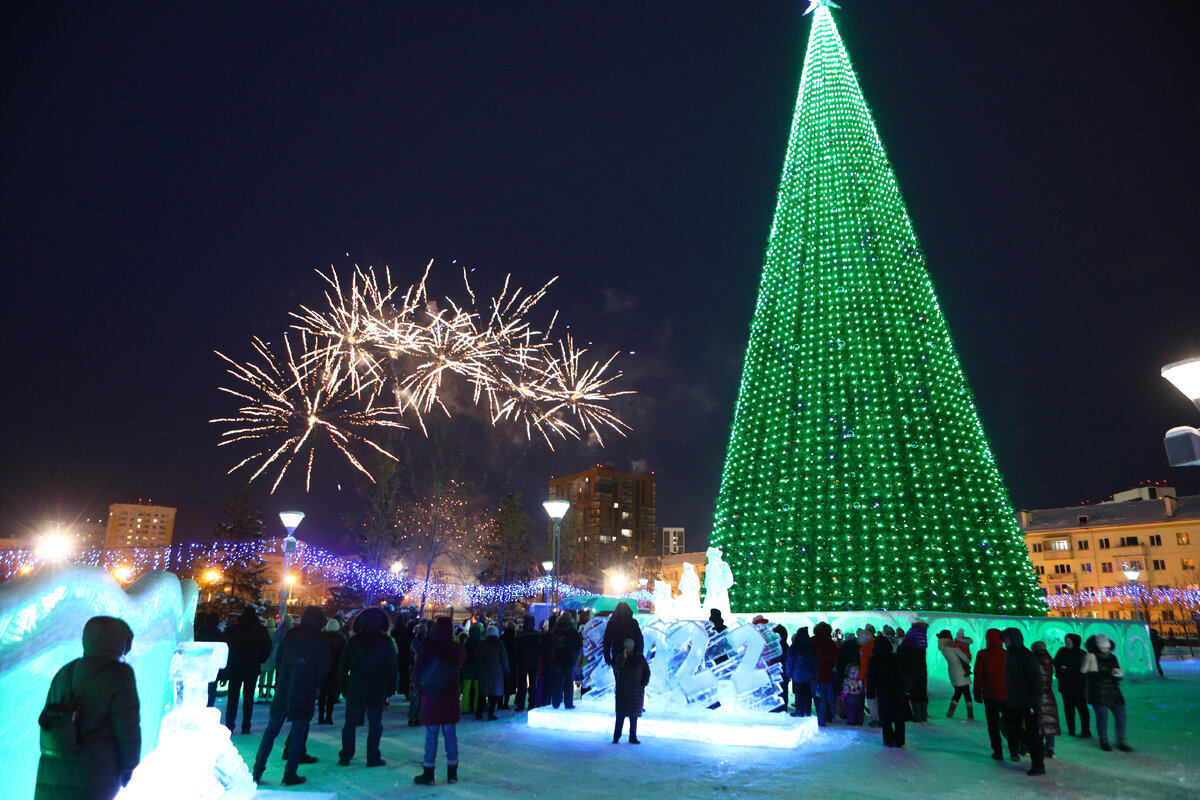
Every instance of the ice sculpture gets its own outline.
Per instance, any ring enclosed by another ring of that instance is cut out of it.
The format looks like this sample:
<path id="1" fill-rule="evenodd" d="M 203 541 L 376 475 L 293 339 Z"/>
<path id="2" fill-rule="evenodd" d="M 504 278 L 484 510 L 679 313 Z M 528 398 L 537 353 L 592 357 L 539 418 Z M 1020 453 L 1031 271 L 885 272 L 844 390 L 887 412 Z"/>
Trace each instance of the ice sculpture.
<path id="1" fill-rule="evenodd" d="M 731 614 L 728 591 L 734 582 L 732 572 L 727 562 L 723 561 L 721 549 L 714 547 L 709 547 L 706 552 L 707 560 L 705 569 L 704 586 L 705 590 L 704 611 L 709 612 L 714 609 L 720 610 L 723 618 L 729 618 Z"/>
<path id="2" fill-rule="evenodd" d="M 207 707 L 207 687 L 227 661 L 228 647 L 224 642 L 188 642 L 179 645 L 172 660 L 170 677 L 175 690 L 175 708 L 163 718 L 158 747 L 146 757 L 135 771 L 131 782 L 118 796 L 117 800 L 155 800 L 169 796 L 175 800 L 232 800 L 251 797 L 257 790 L 250 771 L 231 741 L 230 732 L 222 723 L 220 709 Z"/>
<path id="3" fill-rule="evenodd" d="M 685 561 L 682 565 L 683 570 L 678 587 L 680 595 L 675 601 L 674 610 L 676 618 L 680 620 L 702 620 L 707 616 L 704 612 L 700 602 L 700 594 L 701 584 L 693 564 Z"/>
<path id="4" fill-rule="evenodd" d="M 670 583 L 660 578 L 655 580 L 653 596 L 654 608 L 656 617 L 661 620 L 675 620 L 673 590 Z"/>
<path id="5" fill-rule="evenodd" d="M 167 679 L 172 655 L 180 641 L 190 641 L 198 591 L 195 583 L 164 572 L 147 573 L 125 591 L 106 571 L 92 566 L 47 565 L 28 575 L 20 576 L 0 585 L 0 752 L 5 753 L 5 797 L 25 798 L 33 796 L 39 755 L 37 719 L 53 676 L 61 666 L 82 654 L 82 628 L 89 617 L 108 614 L 125 620 L 134 632 L 133 648 L 125 659 L 134 669 L 140 698 L 143 754 L 150 752 L 157 743 L 160 720 L 173 701 L 173 689 Z"/>
<path id="6" fill-rule="evenodd" d="M 708 621 L 658 619 L 643 625 L 644 653 L 651 667 L 651 679 L 645 694 L 645 717 L 639 725 L 639 734 L 727 744 L 793 747 L 813 736 L 817 727 L 815 718 L 796 718 L 768 712 L 779 705 L 781 665 L 773 662 L 782 654 L 779 637 L 764 624 L 733 623 L 720 633 Z M 584 627 L 584 685 L 588 689 L 569 716 L 541 708 L 529 713 L 530 726 L 597 731 L 612 727 L 614 672 L 602 659 L 603 638 L 608 618 L 595 618 Z"/>

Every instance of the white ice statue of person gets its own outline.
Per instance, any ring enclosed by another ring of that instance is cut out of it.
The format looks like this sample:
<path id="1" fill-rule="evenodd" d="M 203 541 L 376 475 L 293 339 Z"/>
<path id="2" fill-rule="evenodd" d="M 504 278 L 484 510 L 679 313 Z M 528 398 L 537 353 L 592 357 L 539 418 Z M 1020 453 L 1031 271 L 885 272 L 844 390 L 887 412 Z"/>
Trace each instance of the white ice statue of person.
<path id="1" fill-rule="evenodd" d="M 713 609 L 719 610 L 723 618 L 730 619 L 732 615 L 730 610 L 728 590 L 733 585 L 734 580 L 730 567 L 723 559 L 721 549 L 714 547 L 709 547 L 706 552 L 707 560 L 704 579 L 705 597 L 703 610 L 707 615 Z"/>
<path id="2" fill-rule="evenodd" d="M 658 619 L 672 622 L 675 618 L 673 590 L 671 584 L 661 578 L 656 578 L 653 590 L 655 613 Z"/>
<path id="3" fill-rule="evenodd" d="M 685 561 L 683 565 L 683 571 L 678 586 L 680 594 L 674 604 L 674 612 L 677 620 L 703 620 L 705 616 L 700 601 L 701 582 L 693 564 Z"/>

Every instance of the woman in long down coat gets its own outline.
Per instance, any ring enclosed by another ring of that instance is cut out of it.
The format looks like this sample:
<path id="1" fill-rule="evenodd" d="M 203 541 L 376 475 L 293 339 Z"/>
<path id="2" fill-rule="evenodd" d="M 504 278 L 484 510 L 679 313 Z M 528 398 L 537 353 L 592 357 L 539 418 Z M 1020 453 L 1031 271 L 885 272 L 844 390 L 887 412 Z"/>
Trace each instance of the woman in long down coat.
<path id="1" fill-rule="evenodd" d="M 867 698 L 875 697 L 878 717 L 881 724 L 883 741 L 887 747 L 903 747 L 905 743 L 905 722 L 911 719 L 911 713 L 901 673 L 901 663 L 893 652 L 890 640 L 885 636 L 880 635 L 875 638 L 872 657 L 869 664 L 866 692 Z"/>
<path id="2" fill-rule="evenodd" d="M 1043 685 L 1041 697 L 1039 719 L 1040 731 L 1044 738 L 1044 758 L 1054 758 L 1055 737 L 1061 734 L 1058 708 L 1053 691 L 1053 678 L 1055 670 L 1053 661 L 1044 642 L 1035 640 L 1030 647 L 1037 660 L 1042 675 Z"/>
<path id="3" fill-rule="evenodd" d="M 124 620 L 100 615 L 89 619 L 83 630 L 83 657 L 62 667 L 51 682 L 46 702 L 60 702 L 73 690 L 79 703 L 78 731 L 83 747 L 77 755 L 42 755 L 38 765 L 35 800 L 111 800 L 129 780 L 140 759 L 141 742 L 139 701 L 133 668 L 121 660 L 131 649 L 133 633 Z"/>
<path id="4" fill-rule="evenodd" d="M 625 640 L 623 650 L 613 661 L 613 667 L 616 674 L 615 701 L 616 721 L 614 731 L 613 744 L 619 743 L 625 719 L 629 717 L 629 744 L 640 744 L 637 735 L 637 721 L 643 710 L 645 688 L 650 679 L 650 667 L 641 652 L 637 650 L 635 641 L 630 638 Z"/>
<path id="5" fill-rule="evenodd" d="M 447 779 L 449 783 L 457 783 L 458 751 L 457 747 L 456 726 L 461 717 L 460 695 L 461 687 L 458 671 L 466 661 L 465 649 L 454 640 L 450 617 L 437 617 L 429 636 L 416 656 L 413 667 L 413 683 L 418 692 L 420 724 L 426 727 L 423 773 L 414 778 L 414 784 L 433 785 L 439 730 L 444 735 L 448 768 Z M 453 673 L 450 682 L 438 696 L 432 696 L 419 689 L 424 670 L 435 668 L 434 662 L 439 659 L 449 662 Z"/>
<path id="6" fill-rule="evenodd" d="M 487 628 L 485 638 L 478 648 L 477 655 L 478 660 L 477 671 L 479 704 L 475 719 L 480 719 L 485 703 L 487 708 L 487 720 L 497 720 L 495 710 L 503 696 L 505 680 L 511 669 L 504 646 L 499 637 L 499 630 L 493 625 Z"/>

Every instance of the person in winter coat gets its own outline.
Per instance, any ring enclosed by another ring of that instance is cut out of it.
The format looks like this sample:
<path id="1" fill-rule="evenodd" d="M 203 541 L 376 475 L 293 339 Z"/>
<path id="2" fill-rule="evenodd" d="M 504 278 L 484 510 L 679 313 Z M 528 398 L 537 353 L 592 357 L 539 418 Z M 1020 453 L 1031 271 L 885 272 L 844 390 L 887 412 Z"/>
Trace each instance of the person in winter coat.
<path id="1" fill-rule="evenodd" d="M 848 664 L 846 668 L 847 672 L 842 681 L 841 698 L 845 709 L 847 724 L 854 726 L 861 726 L 864 721 L 863 715 L 864 689 L 862 682 L 858 677 L 858 665 L 855 661 Z"/>
<path id="2" fill-rule="evenodd" d="M 517 661 L 515 641 L 516 637 L 516 627 L 514 622 L 510 620 L 504 624 L 504 628 L 500 635 L 500 639 L 504 649 L 510 667 L 504 678 L 504 690 L 499 709 L 510 710 L 510 699 L 516 691 L 517 681 Z"/>
<path id="3" fill-rule="evenodd" d="M 333 670 L 338 686 L 346 701 L 339 765 L 348 766 L 355 754 L 356 729 L 365 712 L 368 729 L 366 767 L 384 766 L 386 762 L 381 758 L 382 715 L 387 699 L 397 691 L 398 666 L 393 641 L 385 632 L 387 625 L 385 613 L 375 606 L 364 610 L 357 615 L 355 622 L 356 631 L 340 652 L 337 669 Z"/>
<path id="4" fill-rule="evenodd" d="M 318 724 L 333 725 L 332 716 L 333 710 L 339 697 L 339 678 L 337 669 L 331 668 L 322 682 L 320 687 L 318 699 Z M 325 632 L 330 648 L 331 665 L 337 665 L 340 661 L 347 642 L 341 630 L 341 623 L 336 619 L 332 619 L 327 622 Z"/>
<path id="5" fill-rule="evenodd" d="M 857 635 L 859 642 L 859 676 L 865 687 L 869 674 L 869 668 L 870 660 L 873 655 L 875 635 L 875 628 L 869 624 L 864 628 L 858 630 Z M 865 702 L 871 727 L 879 727 L 879 722 L 875 699 L 869 696 Z"/>
<path id="6" fill-rule="evenodd" d="M 119 618 L 100 616 L 87 620 L 82 633 L 83 656 L 65 665 L 53 676 L 45 703 L 64 703 L 73 695 L 78 705 L 77 729 L 81 745 L 78 754 L 42 753 L 37 770 L 35 800 L 111 800 L 129 780 L 140 759 L 141 744 L 139 700 L 133 668 L 122 661 L 132 646 L 133 634 L 129 626 Z"/>
<path id="7" fill-rule="evenodd" d="M 627 639 L 634 639 L 636 651 L 642 653 L 644 649 L 644 641 L 641 629 L 628 603 L 624 602 L 619 602 L 606 625 L 603 641 L 603 656 L 606 664 L 613 665 L 615 657 L 620 655 L 623 649 L 623 642 Z"/>
<path id="8" fill-rule="evenodd" d="M 410 664 L 414 664 L 417 655 L 428 639 L 429 623 L 423 620 L 413 621 L 411 628 Z M 413 671 L 410 667 L 408 691 L 409 697 L 408 727 L 420 727 L 420 696 L 416 689 Z"/>
<path id="9" fill-rule="evenodd" d="M 235 729 L 239 708 L 239 697 L 242 702 L 241 734 L 250 734 L 254 701 L 255 685 L 264 664 L 271 655 L 272 647 L 271 638 L 252 605 L 242 610 L 238 623 L 225 632 L 224 637 L 229 649 L 228 660 L 225 671 L 228 683 L 228 695 L 226 713 L 226 725 L 231 732 Z"/>
<path id="10" fill-rule="evenodd" d="M 570 614 L 564 614 L 558 617 L 553 636 L 554 646 L 549 679 L 551 705 L 556 709 L 561 705 L 570 708 L 574 708 L 574 672 L 583 644 L 582 638 L 576 627 L 574 619 Z"/>
<path id="11" fill-rule="evenodd" d="M 833 679 L 832 675 L 837 656 L 837 648 L 832 638 L 832 629 L 828 622 L 821 621 L 814 626 L 811 644 L 814 649 L 816 661 L 815 679 L 816 711 L 819 726 L 823 727 L 833 721 L 834 711 Z"/>
<path id="12" fill-rule="evenodd" d="M 787 712 L 789 704 L 789 691 L 790 677 L 786 670 L 789 641 L 786 627 L 778 623 L 772 630 L 778 636 L 781 651 L 780 655 L 768 662 L 768 666 L 773 663 L 779 663 L 781 672 L 781 707 L 772 710 Z"/>
<path id="13" fill-rule="evenodd" d="M 1079 738 L 1091 738 L 1089 726 L 1090 722 L 1086 696 L 1086 682 L 1082 669 L 1086 654 L 1082 647 L 1082 638 L 1076 634 L 1066 634 L 1064 646 L 1058 650 L 1054 657 L 1054 663 L 1058 684 L 1058 690 L 1062 698 L 1064 712 L 1069 736 L 1076 737 L 1076 714 L 1079 719 Z"/>
<path id="14" fill-rule="evenodd" d="M 846 693 L 843 684 L 848 677 L 850 666 L 855 666 L 855 674 L 857 679 L 858 671 L 857 666 L 859 662 L 859 642 L 856 635 L 847 635 L 839 646 L 834 675 L 835 685 L 835 690 L 843 701 L 841 715 L 849 721 L 849 715 L 845 705 L 844 697 Z"/>
<path id="15" fill-rule="evenodd" d="M 795 633 L 789 648 L 786 667 L 791 682 L 794 699 L 794 710 L 791 716 L 802 717 L 811 716 L 813 695 L 812 684 L 816 676 L 817 664 L 817 654 L 811 640 L 807 626 L 801 626 Z"/>
<path id="16" fill-rule="evenodd" d="M 629 718 L 629 744 L 640 744 L 637 735 L 637 721 L 643 710 L 645 688 L 650 679 L 650 667 L 634 639 L 630 638 L 623 641 L 623 650 L 612 660 L 615 674 L 615 706 L 616 720 L 614 729 L 613 744 L 619 743 L 622 733 L 625 719 Z"/>
<path id="17" fill-rule="evenodd" d="M 1043 684 L 1039 714 L 1039 727 L 1043 740 L 1044 758 L 1053 758 L 1056 738 L 1061 732 L 1057 704 L 1054 698 L 1053 685 L 1054 665 L 1044 642 L 1036 641 L 1030 646 L 1041 670 Z"/>
<path id="18" fill-rule="evenodd" d="M 987 629 L 985 636 L 985 648 L 977 654 L 974 669 L 974 700 L 983 703 L 993 760 L 1004 760 L 1002 739 L 1007 741 L 1012 760 L 1019 761 L 1019 742 L 1009 737 L 1007 725 L 1006 664 L 1007 654 L 1004 648 L 1000 629 Z"/>
<path id="19" fill-rule="evenodd" d="M 970 689 L 970 663 L 969 658 L 962 648 L 955 646 L 949 630 L 942 630 L 937 634 L 939 651 L 947 662 L 948 676 L 954 691 L 946 717 L 953 718 L 960 698 L 965 698 L 967 709 L 967 720 L 974 720 L 974 709 Z"/>
<path id="20" fill-rule="evenodd" d="M 524 615 L 521 632 L 515 636 L 515 645 L 517 657 L 516 668 L 517 677 L 516 684 L 515 710 L 519 712 L 525 710 L 527 702 L 530 710 L 540 705 L 536 693 L 536 684 L 540 661 L 540 636 L 535 626 L 535 619 L 533 615 Z"/>
<path id="21" fill-rule="evenodd" d="M 466 654 L 466 661 L 461 672 L 462 712 L 475 714 L 476 719 L 482 719 L 483 702 L 479 692 L 479 650 L 483 642 L 485 629 L 480 622 L 471 622 L 467 628 L 466 638 L 463 644 Z"/>
<path id="22" fill-rule="evenodd" d="M 1104 635 L 1090 636 L 1084 646 L 1087 652 L 1081 671 L 1087 680 L 1087 697 L 1095 714 L 1097 731 L 1101 750 L 1112 751 L 1108 736 L 1108 718 L 1110 711 L 1114 717 L 1119 750 L 1127 752 L 1133 750 L 1126 742 L 1126 709 L 1119 683 L 1124 675 L 1116 656 L 1112 652 L 1112 642 Z"/>
<path id="23" fill-rule="evenodd" d="M 439 731 L 444 735 L 447 763 L 447 782 L 457 783 L 458 755 L 456 725 L 460 719 L 460 689 L 459 670 L 466 661 L 465 649 L 454 640 L 451 621 L 449 617 L 437 617 L 427 639 L 416 656 L 413 668 L 413 678 L 420 700 L 420 723 L 426 727 L 426 734 L 422 774 L 414 777 L 414 783 L 421 785 L 433 785 Z M 450 680 L 444 690 L 436 696 L 428 694 L 420 689 L 420 682 L 425 670 L 443 668 L 451 673 Z M 448 662 L 440 667 L 435 661 Z"/>
<path id="24" fill-rule="evenodd" d="M 476 714 L 476 719 L 482 719 L 482 707 L 486 704 L 488 720 L 497 720 L 495 710 L 503 695 L 505 678 L 511 669 L 498 630 L 493 624 L 486 629 L 485 637 L 478 650 L 478 688 L 480 699 L 480 707 Z"/>
<path id="25" fill-rule="evenodd" d="M 1013 626 L 1002 631 L 1002 639 L 1007 649 L 1005 686 L 1007 707 L 1006 712 L 1010 740 L 1020 740 L 1028 751 L 1032 765 L 1027 774 L 1033 776 L 1045 774 L 1043 749 L 1039 721 L 1044 684 L 1041 669 L 1035 656 L 1024 644 L 1022 632 Z"/>
<path id="26" fill-rule="evenodd" d="M 1161 666 L 1160 660 L 1165 645 L 1165 641 L 1161 635 L 1154 629 L 1150 629 L 1150 639 L 1155 662 L 1155 666 L 1160 676 L 1164 676 L 1164 672 Z"/>
<path id="27" fill-rule="evenodd" d="M 913 722 L 926 722 L 928 702 L 927 639 L 928 622 L 917 620 L 903 638 L 897 651 L 901 664 L 905 687 L 913 715 Z"/>
<path id="28" fill-rule="evenodd" d="M 967 657 L 969 664 L 972 658 L 971 647 L 973 640 L 965 635 L 965 631 L 961 628 L 956 632 L 954 640 L 950 644 L 963 652 Z"/>
<path id="29" fill-rule="evenodd" d="M 287 760 L 283 780 L 284 785 L 290 786 L 304 783 L 306 779 L 297 774 L 299 763 L 315 763 L 316 758 L 307 754 L 306 749 L 309 726 L 314 712 L 318 689 L 332 665 L 328 638 L 324 634 L 326 619 L 320 608 L 308 607 L 302 612 L 300 624 L 290 628 L 280 643 L 276 655 L 276 687 L 270 709 L 270 719 L 259 746 L 252 772 L 256 784 L 261 781 L 276 738 L 286 722 L 292 722 L 285 746 Z"/>
<path id="30" fill-rule="evenodd" d="M 393 625 L 391 634 L 396 643 L 398 676 L 397 680 L 398 692 L 409 697 L 410 674 L 412 661 L 412 636 L 413 622 L 411 616 L 407 613 L 402 612 L 397 617 Z"/>
<path id="31" fill-rule="evenodd" d="M 911 713 L 905 693 L 900 662 L 894 653 L 889 639 L 883 635 L 876 637 L 866 683 L 866 696 L 876 698 L 876 709 L 882 730 L 884 746 L 902 748 L 905 743 L 905 722 L 911 718 Z"/>

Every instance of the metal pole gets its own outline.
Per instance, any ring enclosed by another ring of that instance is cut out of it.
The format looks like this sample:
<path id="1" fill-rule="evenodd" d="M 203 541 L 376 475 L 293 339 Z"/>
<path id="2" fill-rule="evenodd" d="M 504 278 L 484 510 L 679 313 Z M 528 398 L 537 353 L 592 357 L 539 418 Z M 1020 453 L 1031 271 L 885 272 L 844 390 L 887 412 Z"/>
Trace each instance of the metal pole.
<path id="1" fill-rule="evenodd" d="M 287 577 L 290 569 L 290 558 L 291 554 L 285 548 L 284 555 L 284 560 L 283 575 L 281 580 L 279 618 L 281 622 L 286 611 L 286 602 L 288 591 Z"/>
<path id="2" fill-rule="evenodd" d="M 557 604 L 558 589 L 557 589 L 559 565 L 560 564 L 559 549 L 560 533 L 561 523 L 560 519 L 554 519 L 554 531 L 553 554 L 554 561 L 553 572 L 553 579 L 555 587 L 556 602 Z"/>

